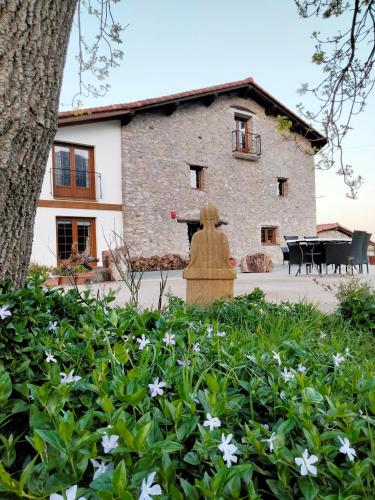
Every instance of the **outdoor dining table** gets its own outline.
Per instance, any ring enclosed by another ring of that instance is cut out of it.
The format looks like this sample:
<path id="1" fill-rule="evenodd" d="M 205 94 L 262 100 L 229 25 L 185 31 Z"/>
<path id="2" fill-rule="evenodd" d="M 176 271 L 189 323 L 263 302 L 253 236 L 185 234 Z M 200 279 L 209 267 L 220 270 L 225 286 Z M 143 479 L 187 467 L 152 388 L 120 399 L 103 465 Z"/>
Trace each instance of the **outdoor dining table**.
<path id="1" fill-rule="evenodd" d="M 287 243 L 296 243 L 301 246 L 306 245 L 311 248 L 312 265 L 319 267 L 317 263 L 314 260 L 314 255 L 316 256 L 320 255 L 320 264 L 326 264 L 325 244 L 330 243 L 335 243 L 350 244 L 352 239 L 333 238 L 335 239 L 323 238 L 302 238 L 298 239 L 288 240 Z"/>

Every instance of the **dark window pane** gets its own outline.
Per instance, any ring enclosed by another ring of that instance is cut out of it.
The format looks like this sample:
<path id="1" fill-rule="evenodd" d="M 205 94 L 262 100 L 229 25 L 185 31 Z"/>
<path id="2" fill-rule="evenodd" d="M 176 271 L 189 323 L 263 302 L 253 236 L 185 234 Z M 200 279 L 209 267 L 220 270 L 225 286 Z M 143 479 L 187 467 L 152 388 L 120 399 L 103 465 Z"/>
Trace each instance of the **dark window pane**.
<path id="1" fill-rule="evenodd" d="M 71 181 L 70 178 L 70 152 L 69 147 L 61 146 L 56 145 L 54 149 L 55 159 L 55 164 L 56 172 L 55 170 L 56 185 L 61 186 L 70 186 Z"/>
<path id="2" fill-rule="evenodd" d="M 74 152 L 75 161 L 76 179 L 76 186 L 83 188 L 89 188 L 89 154 L 88 150 L 79 149 L 75 149 Z"/>
<path id="3" fill-rule="evenodd" d="M 57 249 L 58 259 L 64 260 L 69 258 L 73 242 L 72 221 L 58 221 L 57 224 L 58 233 L 57 238 Z"/>

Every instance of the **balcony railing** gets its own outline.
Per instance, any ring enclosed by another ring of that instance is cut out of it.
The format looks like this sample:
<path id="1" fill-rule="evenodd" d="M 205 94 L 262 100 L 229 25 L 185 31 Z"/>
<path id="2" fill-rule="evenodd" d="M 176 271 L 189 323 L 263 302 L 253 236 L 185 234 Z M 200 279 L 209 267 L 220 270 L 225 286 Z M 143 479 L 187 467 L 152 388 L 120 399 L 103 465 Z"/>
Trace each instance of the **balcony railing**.
<path id="1" fill-rule="evenodd" d="M 232 152 L 236 152 L 245 153 L 251 155 L 261 156 L 261 135 L 257 134 L 250 133 L 238 130 L 234 130 L 232 133 Z"/>
<path id="2" fill-rule="evenodd" d="M 50 170 L 51 184 L 51 193 L 56 197 L 96 200 L 102 198 L 101 175 L 100 173 L 93 171 L 65 169 L 63 168 L 53 168 Z"/>

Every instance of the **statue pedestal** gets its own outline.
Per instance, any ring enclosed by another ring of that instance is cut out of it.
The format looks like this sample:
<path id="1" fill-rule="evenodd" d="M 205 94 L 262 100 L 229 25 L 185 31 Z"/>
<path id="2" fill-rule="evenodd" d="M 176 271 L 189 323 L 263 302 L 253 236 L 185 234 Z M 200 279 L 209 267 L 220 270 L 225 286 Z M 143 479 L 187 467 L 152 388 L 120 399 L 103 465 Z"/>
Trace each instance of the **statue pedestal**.
<path id="1" fill-rule="evenodd" d="M 202 306 L 207 306 L 211 304 L 216 300 L 222 298 L 228 298 L 233 296 L 234 280 L 236 277 L 236 272 L 232 269 L 220 269 L 214 268 L 208 269 L 196 268 L 192 269 L 186 268 L 183 273 L 183 277 L 187 280 L 186 297 L 187 303 Z"/>

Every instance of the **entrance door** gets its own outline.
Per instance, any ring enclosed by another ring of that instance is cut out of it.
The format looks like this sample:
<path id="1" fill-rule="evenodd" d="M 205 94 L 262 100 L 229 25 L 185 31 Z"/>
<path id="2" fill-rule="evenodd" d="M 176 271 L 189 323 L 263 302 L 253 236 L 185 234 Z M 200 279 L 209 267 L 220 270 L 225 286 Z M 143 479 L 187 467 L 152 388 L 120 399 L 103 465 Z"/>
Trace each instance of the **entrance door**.
<path id="1" fill-rule="evenodd" d="M 57 218 L 56 224 L 57 226 L 57 261 L 65 260 L 69 258 L 71 253 L 73 244 L 77 242 L 77 248 L 79 253 L 87 252 L 87 256 L 96 257 L 96 242 L 95 219 L 81 218 Z M 96 263 L 92 263 L 92 265 L 96 265 Z"/>
<path id="2" fill-rule="evenodd" d="M 201 229 L 202 226 L 201 226 L 199 222 L 188 222 L 187 225 L 188 234 L 189 244 L 189 248 L 191 245 L 192 238 L 194 234 L 194 233 Z"/>

